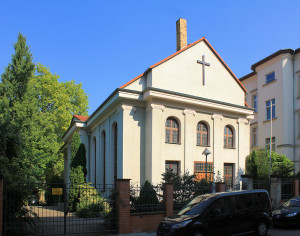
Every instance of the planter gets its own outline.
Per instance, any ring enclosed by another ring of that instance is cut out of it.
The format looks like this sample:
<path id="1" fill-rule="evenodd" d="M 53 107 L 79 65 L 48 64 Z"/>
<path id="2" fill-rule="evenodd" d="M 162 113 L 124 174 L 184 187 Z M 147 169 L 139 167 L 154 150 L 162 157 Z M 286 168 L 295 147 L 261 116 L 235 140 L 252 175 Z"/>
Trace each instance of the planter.
<path id="1" fill-rule="evenodd" d="M 216 188 L 216 192 L 225 192 L 225 183 L 223 182 L 217 182 L 216 184 L 215 182 Z"/>

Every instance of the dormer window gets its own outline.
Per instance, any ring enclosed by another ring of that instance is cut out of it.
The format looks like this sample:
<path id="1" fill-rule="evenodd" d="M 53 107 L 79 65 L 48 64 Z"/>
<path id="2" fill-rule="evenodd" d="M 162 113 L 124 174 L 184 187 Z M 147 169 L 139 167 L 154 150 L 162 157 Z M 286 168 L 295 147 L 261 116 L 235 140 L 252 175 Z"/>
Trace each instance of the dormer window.
<path id="1" fill-rule="evenodd" d="M 275 80 L 275 72 L 272 72 L 266 75 L 266 84 L 271 82 Z"/>

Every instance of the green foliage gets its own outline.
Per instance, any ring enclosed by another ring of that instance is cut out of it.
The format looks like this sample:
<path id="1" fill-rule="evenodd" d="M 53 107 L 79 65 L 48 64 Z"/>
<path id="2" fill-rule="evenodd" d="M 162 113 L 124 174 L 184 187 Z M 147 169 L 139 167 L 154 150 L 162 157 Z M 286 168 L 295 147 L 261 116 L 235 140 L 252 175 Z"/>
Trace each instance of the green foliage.
<path id="1" fill-rule="evenodd" d="M 86 163 L 86 154 L 85 145 L 81 143 L 79 134 L 77 133 L 75 133 L 72 138 L 71 151 L 71 168 L 75 168 L 79 166 L 81 166 L 85 178 L 87 174 Z M 81 183 L 83 183 L 82 181 Z"/>
<path id="2" fill-rule="evenodd" d="M 78 198 L 80 189 L 77 187 L 80 183 L 81 184 L 85 183 L 85 180 L 82 166 L 78 166 L 74 168 L 71 168 L 70 175 L 71 186 L 70 187 L 69 198 L 68 205 L 69 203 L 69 208 L 71 212 L 75 212 L 76 210 L 76 206 L 79 201 L 79 199 Z"/>
<path id="3" fill-rule="evenodd" d="M 89 184 L 83 184 L 77 186 L 78 190 L 78 202 L 76 205 L 76 215 L 80 217 L 85 218 L 99 217 L 108 215 L 111 211 L 111 209 L 107 201 L 97 192 L 96 188 L 93 187 Z"/>
<path id="4" fill-rule="evenodd" d="M 69 200 L 69 207 L 71 211 L 75 212 L 77 209 L 77 205 L 79 201 L 78 197 L 79 195 L 79 189 L 77 188 L 78 184 L 82 184 L 85 183 L 86 175 L 87 175 L 86 162 L 86 153 L 85 146 L 81 143 L 79 134 L 77 132 L 73 135 L 71 145 L 71 163 L 70 178 L 71 186 Z"/>
<path id="5" fill-rule="evenodd" d="M 148 204 L 159 204 L 159 200 L 158 200 L 156 192 L 153 187 L 151 183 L 147 181 L 146 181 L 142 187 L 140 193 L 139 197 L 137 201 L 137 204 L 141 205 Z"/>
<path id="6" fill-rule="evenodd" d="M 4 197 L 4 223 L 16 222 L 20 217 L 27 217 L 29 211 L 24 208 L 26 202 L 25 199 L 29 196 L 30 192 L 27 188 L 23 188 L 18 184 L 28 182 L 31 177 L 31 171 L 29 163 L 23 151 L 24 143 L 22 132 L 22 128 L 25 118 L 24 114 L 20 112 L 28 86 L 28 82 L 34 74 L 34 66 L 29 48 L 26 44 L 26 38 L 21 34 L 19 34 L 17 43 L 14 46 L 15 51 L 12 57 L 11 63 L 6 67 L 4 72 L 1 76 L 0 91 L 0 173 L 4 178 L 4 182 L 6 190 Z M 12 232 L 7 232 L 5 233 L 9 234 Z"/>
<path id="7" fill-rule="evenodd" d="M 29 80 L 28 89 L 20 112 L 26 117 L 22 129 L 22 133 L 25 145 L 24 152 L 30 160 L 31 168 L 34 175 L 39 180 L 48 182 L 54 175 L 63 176 L 63 154 L 58 151 L 62 145 L 62 136 L 66 131 L 70 123 L 73 113 L 83 115 L 87 115 L 87 97 L 81 88 L 81 84 L 77 85 L 73 81 L 69 82 L 59 82 L 59 76 L 51 73 L 49 69 L 38 63 L 35 69 L 35 75 Z"/>
<path id="8" fill-rule="evenodd" d="M 197 180 L 195 174 L 190 175 L 189 172 L 183 173 L 185 174 L 180 175 L 171 171 L 168 171 L 162 174 L 162 184 L 167 183 L 173 183 L 174 187 L 173 197 L 174 199 L 175 209 L 179 209 L 190 200 L 194 197 L 205 193 L 211 192 L 211 183 L 206 181 L 205 179 Z"/>
<path id="9" fill-rule="evenodd" d="M 265 179 L 269 178 L 270 163 L 269 160 L 270 157 L 269 150 L 264 149 L 260 149 L 256 151 L 255 150 L 251 152 L 249 156 L 246 159 L 246 173 L 254 175 L 254 178 Z M 271 174 L 281 175 L 283 177 L 289 177 L 293 175 L 294 167 L 294 163 L 290 160 L 284 155 L 281 155 L 274 152 L 272 152 L 271 157 Z"/>

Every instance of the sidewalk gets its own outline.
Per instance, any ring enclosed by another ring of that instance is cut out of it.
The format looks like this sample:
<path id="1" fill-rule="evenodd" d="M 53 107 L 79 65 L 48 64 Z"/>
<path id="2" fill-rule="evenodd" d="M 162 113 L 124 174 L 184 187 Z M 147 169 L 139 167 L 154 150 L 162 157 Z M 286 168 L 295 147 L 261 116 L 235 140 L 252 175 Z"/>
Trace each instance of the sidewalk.
<path id="1" fill-rule="evenodd" d="M 119 234 L 119 236 L 156 236 L 156 232 L 138 232 L 140 233 L 135 233 L 123 234 Z"/>

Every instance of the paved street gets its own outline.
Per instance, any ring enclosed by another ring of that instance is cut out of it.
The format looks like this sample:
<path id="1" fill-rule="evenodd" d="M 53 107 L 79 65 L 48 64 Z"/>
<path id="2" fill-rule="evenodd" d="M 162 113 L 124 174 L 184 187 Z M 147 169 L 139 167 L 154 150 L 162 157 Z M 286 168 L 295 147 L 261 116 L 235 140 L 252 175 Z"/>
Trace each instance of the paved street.
<path id="1" fill-rule="evenodd" d="M 300 229 L 278 229 L 280 228 L 273 229 L 273 228 L 269 230 L 268 235 L 269 236 L 299 236 L 300 234 Z M 156 236 L 155 232 L 149 232 L 147 233 L 140 233 L 124 234 L 120 236 Z"/>
<path id="2" fill-rule="evenodd" d="M 270 229 L 269 234 L 268 232 L 268 236 L 299 236 L 300 234 L 300 229 L 281 229 L 277 228 L 275 229 Z"/>

